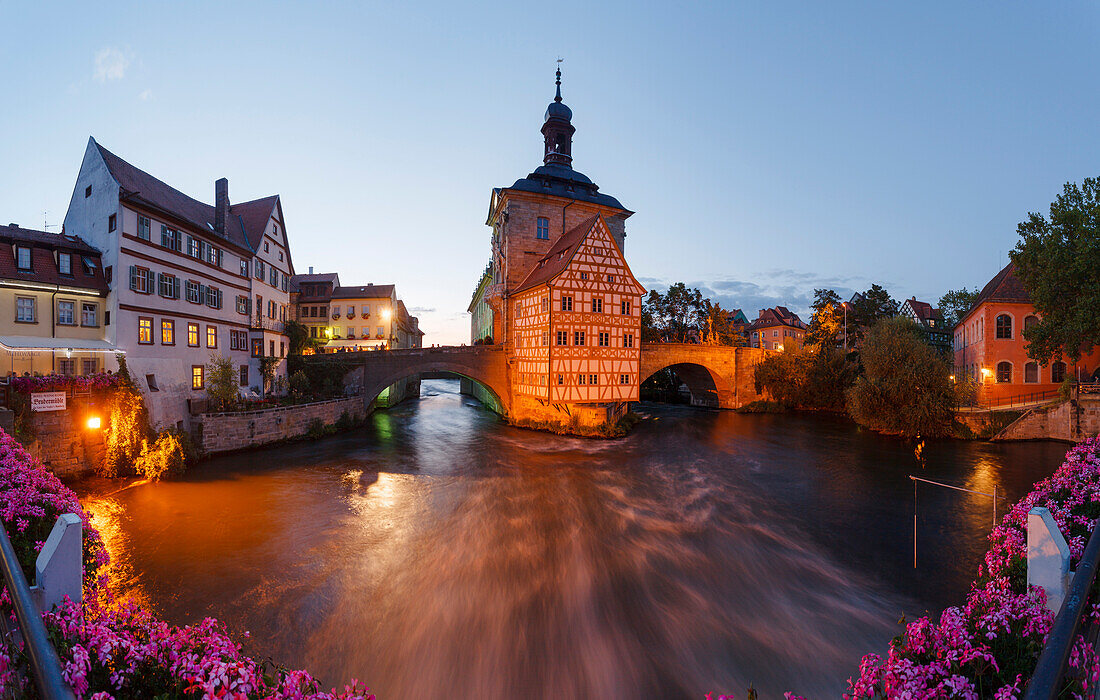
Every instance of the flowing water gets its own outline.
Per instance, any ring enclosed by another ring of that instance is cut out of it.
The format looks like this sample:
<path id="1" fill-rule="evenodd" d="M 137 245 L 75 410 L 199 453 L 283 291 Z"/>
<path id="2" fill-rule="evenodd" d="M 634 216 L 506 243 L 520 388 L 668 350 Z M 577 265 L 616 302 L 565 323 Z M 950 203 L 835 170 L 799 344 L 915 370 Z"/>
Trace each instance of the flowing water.
<path id="1" fill-rule="evenodd" d="M 745 415 L 643 403 L 644 420 L 626 440 L 582 440 L 510 428 L 457 391 L 457 381 L 424 381 L 422 399 L 371 416 L 366 427 L 340 436 L 205 461 L 183 480 L 128 488 L 94 478 L 74 484 L 109 544 L 117 584 L 174 624 L 217 616 L 237 635 L 250 630 L 246 650 L 289 666 L 307 668 L 330 686 L 360 677 L 381 697 L 703 698 L 706 692 L 742 695 L 751 681 L 766 699 L 790 689 L 815 697 L 837 697 L 866 652 L 884 652 L 899 620 L 962 602 L 982 554 L 992 518 L 991 499 L 922 484 L 917 487 L 918 567 L 913 569 L 913 474 L 1016 500 L 1055 469 L 1067 449 L 1063 444 L 930 443 L 920 466 L 910 443 L 872 434 L 834 419 L 796 415 Z"/>

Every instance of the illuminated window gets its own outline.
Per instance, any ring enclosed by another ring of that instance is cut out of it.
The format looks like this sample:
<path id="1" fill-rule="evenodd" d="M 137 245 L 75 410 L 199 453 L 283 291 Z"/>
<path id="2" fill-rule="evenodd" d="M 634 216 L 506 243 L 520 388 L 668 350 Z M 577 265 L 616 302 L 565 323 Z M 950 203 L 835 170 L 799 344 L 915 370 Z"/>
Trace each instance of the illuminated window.
<path id="1" fill-rule="evenodd" d="M 167 345 L 174 345 L 174 320 L 162 319 L 162 344 Z"/>
<path id="2" fill-rule="evenodd" d="M 153 340 L 152 331 L 153 321 L 152 317 L 139 317 L 139 338 L 138 340 L 139 344 L 152 344 Z"/>
<path id="3" fill-rule="evenodd" d="M 204 388 L 204 371 L 205 369 L 203 365 L 192 365 L 192 390 L 200 390 Z"/>
<path id="4" fill-rule="evenodd" d="M 189 322 L 187 325 L 187 344 L 191 347 L 199 347 L 199 324 Z"/>
<path id="5" fill-rule="evenodd" d="M 207 331 L 206 348 L 218 348 L 218 341 L 217 326 L 207 325 Z"/>

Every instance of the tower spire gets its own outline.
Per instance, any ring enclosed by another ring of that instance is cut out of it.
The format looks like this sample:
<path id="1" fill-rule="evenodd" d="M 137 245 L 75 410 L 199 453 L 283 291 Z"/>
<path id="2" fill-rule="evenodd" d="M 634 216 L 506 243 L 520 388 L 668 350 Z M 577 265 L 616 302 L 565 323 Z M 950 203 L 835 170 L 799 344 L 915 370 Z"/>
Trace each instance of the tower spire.
<path id="1" fill-rule="evenodd" d="M 563 59 L 559 57 L 557 61 L 558 66 L 556 72 L 556 91 L 555 102 L 562 102 L 561 89 L 561 77 L 560 64 L 562 63 Z"/>

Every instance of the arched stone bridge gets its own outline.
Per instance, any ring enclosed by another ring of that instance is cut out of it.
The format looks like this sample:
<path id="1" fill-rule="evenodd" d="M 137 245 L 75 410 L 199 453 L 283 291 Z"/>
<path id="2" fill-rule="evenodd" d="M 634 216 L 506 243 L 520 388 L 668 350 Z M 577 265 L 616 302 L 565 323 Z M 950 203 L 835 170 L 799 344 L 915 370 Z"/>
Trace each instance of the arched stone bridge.
<path id="1" fill-rule="evenodd" d="M 476 381 L 495 394 L 506 415 L 511 411 L 512 395 L 506 354 L 503 346 L 447 346 L 443 347 L 314 355 L 308 359 L 313 362 L 334 362 L 349 367 L 346 383 L 360 386 L 367 402 L 371 401 L 387 387 L 404 378 L 425 373 L 449 372 Z M 692 405 L 732 409 L 761 398 L 754 389 L 753 367 L 769 353 L 761 349 L 689 344 L 641 343 L 641 375 L 643 380 L 670 366 L 691 391 Z"/>

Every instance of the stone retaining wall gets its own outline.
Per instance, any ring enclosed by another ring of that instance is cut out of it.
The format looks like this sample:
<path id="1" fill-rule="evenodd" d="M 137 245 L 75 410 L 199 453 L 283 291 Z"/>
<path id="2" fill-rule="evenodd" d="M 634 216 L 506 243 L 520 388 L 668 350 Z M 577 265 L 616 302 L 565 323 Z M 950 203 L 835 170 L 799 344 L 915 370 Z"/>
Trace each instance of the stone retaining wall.
<path id="1" fill-rule="evenodd" d="M 1050 439 L 1075 442 L 1100 434 L 1100 400 L 1082 397 L 1080 401 L 1068 400 L 1055 405 L 1033 408 L 996 435 L 995 440 L 1019 440 Z"/>
<path id="2" fill-rule="evenodd" d="M 363 420 L 367 414 L 364 399 L 359 396 L 313 403 L 245 412 L 206 414 L 193 417 L 193 433 L 196 443 L 205 454 L 213 454 L 243 449 L 267 444 L 302 436 L 308 432 L 311 424 L 318 420 L 327 425 L 334 425 L 345 411 L 353 420 Z"/>
<path id="3" fill-rule="evenodd" d="M 103 462 L 105 453 L 104 434 L 102 429 L 90 429 L 86 427 L 87 418 L 93 415 L 100 416 L 105 425 L 106 418 L 91 399 L 82 397 L 68 399 L 68 406 L 64 411 L 31 412 L 29 422 L 35 438 L 28 441 L 27 448 L 31 455 L 37 458 L 54 473 L 61 477 L 74 476 L 92 471 Z"/>

